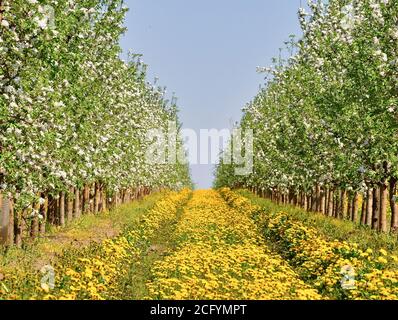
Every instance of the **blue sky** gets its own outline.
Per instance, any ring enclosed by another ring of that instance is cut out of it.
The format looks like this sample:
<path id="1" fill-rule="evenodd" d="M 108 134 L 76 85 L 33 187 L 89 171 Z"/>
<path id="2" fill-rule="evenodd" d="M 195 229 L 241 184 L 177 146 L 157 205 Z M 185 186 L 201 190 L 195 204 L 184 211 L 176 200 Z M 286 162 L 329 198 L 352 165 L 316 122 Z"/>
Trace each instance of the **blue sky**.
<path id="1" fill-rule="evenodd" d="M 271 59 L 279 54 L 279 49 L 291 34 L 301 35 L 297 15 L 297 11 L 300 5 L 300 0 L 203 0 L 199 1 L 187 0 L 126 0 L 129 10 L 126 24 L 128 31 L 122 40 L 122 47 L 126 53 L 130 48 L 136 53 L 144 54 L 143 61 L 149 65 L 148 81 L 152 81 L 156 76 L 160 78 L 159 84 L 167 86 L 168 94 L 176 91 L 180 113 L 180 118 L 185 128 L 191 128 L 198 131 L 202 129 L 216 129 L 231 128 L 232 124 L 240 119 L 242 107 L 255 96 L 260 84 L 264 84 L 264 75 L 256 73 L 256 66 L 267 66 L 271 64 Z M 193 165 L 191 168 L 194 181 L 199 188 L 211 188 L 213 177 L 213 165 Z"/>

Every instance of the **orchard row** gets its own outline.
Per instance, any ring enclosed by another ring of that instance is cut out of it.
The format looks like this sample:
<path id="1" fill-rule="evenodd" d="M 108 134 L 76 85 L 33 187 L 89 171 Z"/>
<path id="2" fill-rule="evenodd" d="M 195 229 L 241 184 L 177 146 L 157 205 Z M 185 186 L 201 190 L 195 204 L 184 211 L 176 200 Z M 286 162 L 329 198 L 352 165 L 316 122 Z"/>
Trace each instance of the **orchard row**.
<path id="1" fill-rule="evenodd" d="M 241 186 L 250 187 L 280 202 L 296 204 L 313 211 L 320 211 L 328 215 L 359 221 L 383 232 L 398 230 L 398 212 L 396 198 L 396 189 L 398 174 L 398 102 L 397 98 L 398 76 L 398 2 L 389 0 L 371 0 L 351 1 L 331 0 L 326 4 L 321 1 L 309 1 L 310 13 L 300 8 L 299 15 L 304 37 L 297 41 L 293 38 L 286 44 L 290 57 L 275 59 L 275 65 L 261 70 L 269 74 L 267 84 L 245 108 L 240 127 L 254 129 L 254 172 L 248 177 L 234 176 L 234 167 L 222 164 L 218 167 L 216 186 Z"/>
<path id="2" fill-rule="evenodd" d="M 146 66 L 139 55 L 129 54 L 127 63 L 121 59 L 120 37 L 125 30 L 123 25 L 127 9 L 121 0 L 1 0 L 0 5 L 0 192 L 2 196 L 1 224 L 3 241 L 20 244 L 22 235 L 36 237 L 40 230 L 44 231 L 47 222 L 60 225 L 84 212 L 97 212 L 118 201 L 126 201 L 150 190 L 162 188 L 180 188 L 191 183 L 187 165 L 155 165 L 146 163 L 146 151 L 149 144 L 146 133 L 153 128 L 166 130 L 170 120 L 179 123 L 175 101 L 165 100 L 165 89 L 149 84 L 146 80 Z"/>

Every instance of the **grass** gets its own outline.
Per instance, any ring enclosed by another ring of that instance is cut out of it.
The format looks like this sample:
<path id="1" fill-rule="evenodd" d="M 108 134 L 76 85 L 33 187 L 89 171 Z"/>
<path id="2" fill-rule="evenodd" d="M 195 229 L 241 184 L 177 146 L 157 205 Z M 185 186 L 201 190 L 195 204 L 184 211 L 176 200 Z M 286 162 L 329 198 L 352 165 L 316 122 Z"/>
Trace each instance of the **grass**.
<path id="1" fill-rule="evenodd" d="M 15 268 L 27 270 L 39 270 L 65 251 L 65 250 L 85 247 L 94 242 L 98 243 L 107 238 L 112 238 L 118 235 L 123 230 L 130 227 L 139 222 L 143 214 L 149 209 L 162 197 L 162 193 L 156 193 L 139 200 L 128 204 L 122 205 L 115 209 L 99 215 L 85 215 L 80 219 L 72 222 L 62 229 L 54 227 L 43 237 L 24 245 L 21 249 L 15 247 L 5 248 L 0 246 L 0 274 L 12 272 Z"/>
<path id="2" fill-rule="evenodd" d="M 132 262 L 128 277 L 126 277 L 124 285 L 125 288 L 123 296 L 123 300 L 142 300 L 148 298 L 148 292 L 146 284 L 153 278 L 152 271 L 153 265 L 158 261 L 163 259 L 170 254 L 176 249 L 176 243 L 174 233 L 177 224 L 180 220 L 184 209 L 179 207 L 176 218 L 174 221 L 163 224 L 155 235 L 150 240 L 151 245 L 148 250 L 143 253 L 138 261 Z"/>
<path id="3" fill-rule="evenodd" d="M 319 233 L 329 240 L 336 240 L 345 241 L 353 243 L 357 243 L 360 248 L 365 250 L 370 248 L 377 252 L 380 249 L 385 249 L 395 254 L 398 254 L 398 236 L 390 234 L 382 234 L 370 229 L 368 226 L 364 226 L 347 220 L 344 220 L 328 217 L 320 213 L 308 212 L 300 208 L 290 205 L 278 205 L 268 199 L 261 198 L 246 190 L 239 190 L 238 193 L 239 193 L 252 201 L 252 203 L 256 204 L 263 208 L 266 212 L 286 212 L 293 219 L 301 222 L 308 226 L 315 227 Z"/>
<path id="4" fill-rule="evenodd" d="M 183 207 L 179 208 L 175 217 L 160 225 L 152 235 L 137 242 L 131 233 L 145 227 L 146 215 L 154 206 L 157 202 L 168 196 L 168 192 L 151 195 L 142 200 L 121 206 L 115 210 L 97 216 L 88 215 L 60 230 L 54 229 L 45 237 L 25 246 L 21 249 L 15 248 L 3 249 L 3 253 L 0 257 L 0 283 L 0 299 L 45 299 L 46 294 L 41 291 L 39 282 L 42 276 L 39 270 L 46 265 L 54 266 L 59 277 L 57 281 L 57 291 L 51 291 L 49 296 L 65 294 L 65 283 L 72 280 L 67 272 L 73 270 L 80 274 L 79 287 L 79 294 L 91 294 L 92 283 L 97 280 L 102 283 L 102 275 L 98 276 L 98 270 L 107 270 L 108 278 L 113 274 L 112 268 L 119 270 L 115 274 L 118 280 L 108 283 L 106 291 L 102 293 L 102 297 L 108 300 L 118 299 L 131 300 L 146 299 L 148 295 L 146 285 L 152 276 L 151 269 L 155 262 L 160 260 L 175 250 L 176 244 L 174 233 L 175 227 L 181 218 Z M 112 260 L 104 262 L 106 266 L 111 266 L 109 270 L 96 262 L 104 256 L 118 258 L 117 254 L 123 252 L 122 245 L 114 247 L 108 245 L 108 249 L 104 249 L 104 243 L 109 244 L 119 239 L 128 242 L 136 248 L 139 256 L 132 252 L 120 266 L 113 267 L 111 263 L 117 263 Z M 91 271 L 95 270 L 97 276 L 86 276 L 88 264 Z M 74 292 L 76 285 L 71 285 L 70 289 Z M 111 238 L 110 242 L 102 240 Z"/>

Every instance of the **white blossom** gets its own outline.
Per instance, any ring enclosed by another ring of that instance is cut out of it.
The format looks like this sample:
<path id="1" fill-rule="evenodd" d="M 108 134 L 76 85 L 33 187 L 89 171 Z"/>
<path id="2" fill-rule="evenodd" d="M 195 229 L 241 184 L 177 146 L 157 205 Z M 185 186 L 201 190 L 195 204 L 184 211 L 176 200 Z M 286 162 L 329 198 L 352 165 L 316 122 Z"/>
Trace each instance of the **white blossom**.
<path id="1" fill-rule="evenodd" d="M 9 26 L 10 26 L 8 21 L 4 19 L 1 21 L 1 26 L 6 27 L 4 28 L 9 28 Z"/>

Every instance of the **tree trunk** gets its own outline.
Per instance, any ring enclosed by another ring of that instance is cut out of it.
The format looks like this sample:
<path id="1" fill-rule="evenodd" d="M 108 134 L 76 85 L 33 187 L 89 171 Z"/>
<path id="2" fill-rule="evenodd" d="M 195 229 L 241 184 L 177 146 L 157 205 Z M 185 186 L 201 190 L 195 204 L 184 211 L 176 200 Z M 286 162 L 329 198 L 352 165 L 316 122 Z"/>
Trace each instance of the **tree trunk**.
<path id="1" fill-rule="evenodd" d="M 339 207 L 340 199 L 339 201 L 340 197 L 340 193 L 338 189 L 336 191 L 336 195 L 334 196 L 333 211 L 333 217 L 338 218 Z"/>
<path id="2" fill-rule="evenodd" d="M 58 209 L 59 208 L 58 203 L 59 199 L 54 198 L 53 196 L 49 196 L 49 202 L 47 215 L 48 215 L 47 217 L 50 224 L 54 224 L 55 225 L 57 223 Z"/>
<path id="3" fill-rule="evenodd" d="M 332 217 L 333 215 L 333 211 L 334 197 L 334 193 L 332 188 L 329 189 L 328 202 L 328 206 L 327 213 L 329 217 Z"/>
<path id="4" fill-rule="evenodd" d="M 101 212 L 105 211 L 106 205 L 106 200 L 105 187 L 103 186 L 100 191 L 100 209 L 99 207 L 100 212 Z"/>
<path id="5" fill-rule="evenodd" d="M 40 208 L 40 204 L 38 201 L 34 206 L 35 215 L 34 216 L 32 219 L 30 232 L 30 236 L 33 238 L 37 238 L 39 234 L 39 220 Z"/>
<path id="6" fill-rule="evenodd" d="M 315 211 L 317 212 L 321 212 L 321 200 L 322 202 L 321 195 L 322 191 L 320 186 L 318 183 L 316 186 L 315 194 L 316 200 L 316 204 Z"/>
<path id="7" fill-rule="evenodd" d="M 360 223 L 361 225 L 365 225 L 366 223 L 366 214 L 367 206 L 366 204 L 367 202 L 363 194 L 362 197 L 362 201 L 361 212 Z"/>
<path id="8" fill-rule="evenodd" d="M 90 191 L 88 186 L 85 186 L 83 190 L 83 202 L 82 200 L 83 207 L 83 211 L 82 209 L 83 214 L 86 214 L 90 209 Z"/>
<path id="9" fill-rule="evenodd" d="M 390 197 L 391 217 L 391 232 L 395 233 L 398 232 L 398 204 L 396 200 L 396 191 L 397 179 L 395 178 L 391 178 L 390 181 Z"/>
<path id="10" fill-rule="evenodd" d="M 288 194 L 288 203 L 289 205 L 293 205 L 294 201 L 294 194 L 291 189 L 289 189 Z"/>
<path id="11" fill-rule="evenodd" d="M 100 210 L 100 195 L 101 191 L 99 183 L 95 183 L 94 204 L 94 208 L 93 212 L 96 213 L 98 213 Z"/>
<path id="12" fill-rule="evenodd" d="M 119 192 L 119 191 L 115 193 L 114 197 L 114 201 L 112 203 L 112 207 L 114 208 L 119 204 L 120 200 L 120 196 L 121 196 Z"/>
<path id="13" fill-rule="evenodd" d="M 351 192 L 350 192 L 348 196 L 347 203 L 347 210 L 344 218 L 351 220 L 352 220 L 353 204 L 353 196 Z"/>
<path id="14" fill-rule="evenodd" d="M 42 218 L 40 220 L 39 231 L 41 235 L 44 235 L 46 231 L 46 225 L 48 214 L 48 197 L 43 193 L 42 192 L 41 198 L 45 199 L 44 200 L 43 202 L 40 206 L 40 214 Z"/>
<path id="15" fill-rule="evenodd" d="M 14 219 L 13 215 L 12 214 L 12 206 L 10 198 L 8 195 L 0 193 L 0 244 L 2 244 L 8 246 L 13 244 L 13 239 L 12 241 L 13 236 L 10 240 L 10 225 L 10 221 Z"/>
<path id="16" fill-rule="evenodd" d="M 15 229 L 14 231 L 15 225 L 14 227 L 15 219 L 15 211 L 14 200 L 11 196 L 9 199 L 10 212 L 9 210 L 9 219 L 8 238 L 8 242 L 10 245 L 14 244 L 15 234 L 14 235 Z"/>
<path id="17" fill-rule="evenodd" d="M 321 213 L 325 215 L 326 214 L 327 204 L 327 200 L 328 190 L 325 186 L 321 191 L 321 207 L 320 209 Z"/>
<path id="18" fill-rule="evenodd" d="M 346 211 L 346 207 L 347 191 L 344 189 L 341 190 L 341 195 L 339 207 L 339 217 L 342 219 L 344 219 L 344 214 Z"/>
<path id="19" fill-rule="evenodd" d="M 121 193 L 121 197 L 120 201 L 121 199 L 121 204 L 125 204 L 127 201 L 127 192 L 124 188 L 124 191 L 123 189 Z"/>
<path id="20" fill-rule="evenodd" d="M 368 188 L 367 192 L 366 205 L 366 225 L 370 227 L 372 227 L 373 211 L 373 206 L 374 192 L 373 188 Z"/>
<path id="21" fill-rule="evenodd" d="M 379 225 L 379 219 L 380 201 L 380 190 L 379 186 L 377 186 L 374 188 L 373 197 L 373 204 L 372 223 L 372 229 L 377 230 Z"/>
<path id="22" fill-rule="evenodd" d="M 88 205 L 86 213 L 93 213 L 94 209 L 94 204 L 93 187 L 91 184 L 88 188 Z"/>
<path id="23" fill-rule="evenodd" d="M 75 190 L 74 205 L 74 218 L 79 219 L 81 215 L 80 206 L 80 192 L 78 188 L 76 186 Z"/>
<path id="24" fill-rule="evenodd" d="M 298 205 L 298 195 L 296 192 L 293 196 L 293 205 L 296 206 Z"/>
<path id="25" fill-rule="evenodd" d="M 66 210 L 67 220 L 69 224 L 73 219 L 73 195 L 74 191 L 73 188 L 70 188 L 67 197 L 67 206 Z"/>
<path id="26" fill-rule="evenodd" d="M 317 210 L 318 205 L 317 192 L 317 188 L 318 188 L 316 185 L 315 190 L 312 190 L 311 199 L 311 210 L 312 212 L 316 212 Z"/>
<path id="27" fill-rule="evenodd" d="M 338 189 L 336 189 L 335 192 L 333 208 L 333 217 L 338 218 L 339 205 L 340 201 L 339 198 L 340 200 L 340 190 Z"/>
<path id="28" fill-rule="evenodd" d="M 22 246 L 22 236 L 23 228 L 22 217 L 23 213 L 22 212 L 18 212 L 15 214 L 14 227 L 14 234 L 15 240 L 14 238 L 15 245 L 19 248 L 23 247 Z"/>
<path id="29" fill-rule="evenodd" d="M 380 203 L 379 224 L 379 231 L 383 232 L 387 232 L 388 231 L 387 226 L 387 205 L 388 189 L 387 182 L 384 180 L 380 185 Z"/>
<path id="30" fill-rule="evenodd" d="M 352 220 L 353 222 L 357 222 L 358 216 L 358 210 L 359 204 L 358 193 L 356 192 L 355 191 L 353 195 L 352 206 L 352 215 L 351 213 Z"/>
<path id="31" fill-rule="evenodd" d="M 118 205 L 119 197 L 119 192 L 115 192 L 114 197 L 113 195 L 112 208 L 114 208 Z"/>
<path id="32" fill-rule="evenodd" d="M 303 209 L 306 210 L 307 210 L 308 206 L 308 203 L 306 194 L 304 192 L 302 193 L 302 197 Z"/>
<path id="33" fill-rule="evenodd" d="M 59 225 L 63 227 L 65 226 L 65 193 L 63 192 L 60 193 L 59 202 Z"/>

